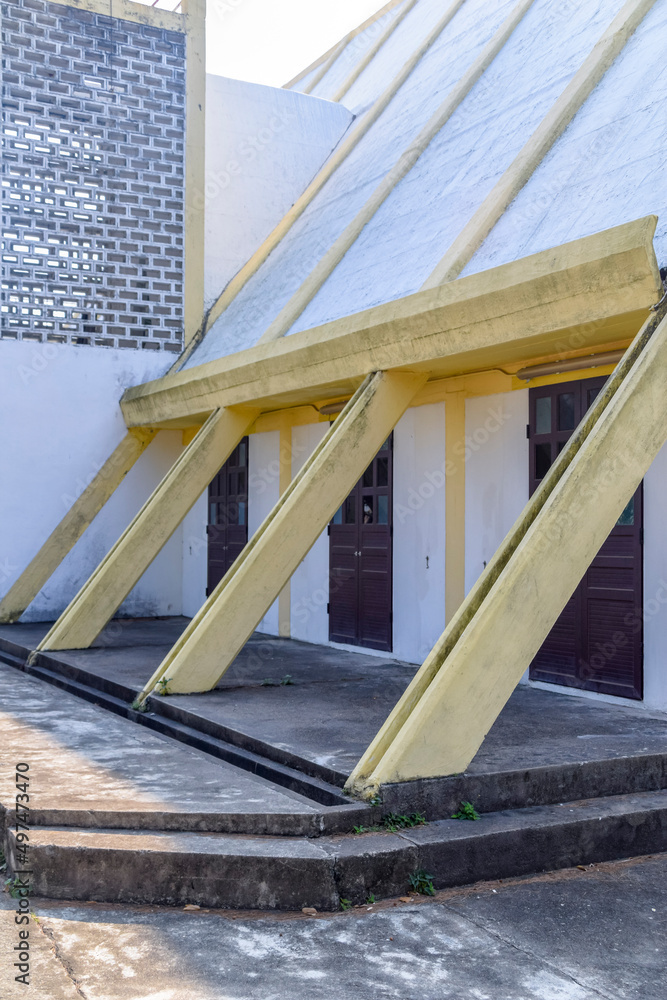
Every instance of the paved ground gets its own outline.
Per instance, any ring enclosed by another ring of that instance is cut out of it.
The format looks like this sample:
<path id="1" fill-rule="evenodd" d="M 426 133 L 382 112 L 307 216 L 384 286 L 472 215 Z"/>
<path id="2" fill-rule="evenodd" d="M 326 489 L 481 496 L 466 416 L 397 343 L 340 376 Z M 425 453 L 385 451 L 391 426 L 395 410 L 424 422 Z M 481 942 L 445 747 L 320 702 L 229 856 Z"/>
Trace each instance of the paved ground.
<path id="1" fill-rule="evenodd" d="M 439 893 L 435 899 L 412 903 L 389 901 L 339 914 L 319 916 L 247 914 L 33 901 L 36 920 L 31 923 L 31 987 L 14 984 L 11 953 L 17 936 L 12 914 L 17 904 L 6 895 L 0 896 L 0 995 L 3 1000 L 220 1000 L 414 1000 L 665 1000 L 667 989 L 667 854 L 616 863 Z"/>
<path id="2" fill-rule="evenodd" d="M 0 803 L 12 804 L 16 793 L 14 782 L 14 763 L 26 760 L 30 766 L 31 809 L 37 811 L 119 812 L 133 814 L 158 814 L 172 814 L 180 819 L 179 829 L 197 828 L 196 816 L 230 813 L 261 817 L 265 814 L 310 814 L 319 811 L 316 805 L 298 794 L 162 736 L 0 663 Z M 84 815 L 77 821 L 86 824 Z"/>
<path id="3" fill-rule="evenodd" d="M 170 704 L 287 752 L 329 768 L 343 776 L 348 775 L 411 680 L 417 667 L 396 660 L 255 634 L 215 690 L 203 694 L 171 696 Z M 610 705 L 522 686 L 516 690 L 467 771 L 473 774 L 664 752 L 667 735 L 667 716 L 653 716 L 639 707 Z M 98 675 L 127 685 L 129 692 L 140 690 L 186 625 L 188 618 L 113 621 L 91 649 L 57 652 L 55 657 Z M 50 626 L 41 623 L 0 626 L 0 637 L 33 648 Z M 294 683 L 279 685 L 287 674 Z"/>

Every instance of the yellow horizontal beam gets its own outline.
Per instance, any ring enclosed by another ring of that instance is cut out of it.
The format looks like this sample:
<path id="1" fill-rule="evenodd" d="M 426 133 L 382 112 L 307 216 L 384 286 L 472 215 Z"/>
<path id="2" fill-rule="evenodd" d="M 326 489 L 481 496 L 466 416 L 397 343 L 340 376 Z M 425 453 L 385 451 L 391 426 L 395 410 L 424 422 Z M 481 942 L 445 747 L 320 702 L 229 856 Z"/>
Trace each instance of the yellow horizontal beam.
<path id="1" fill-rule="evenodd" d="M 652 243 L 657 218 L 653 215 L 574 242 L 340 319 L 333 322 L 126 390 L 121 405 L 127 426 L 169 426 L 171 422 L 199 420 L 218 406 L 252 404 L 265 411 L 350 396 L 370 370 L 408 369 L 427 372 L 431 378 L 444 378 L 525 363 L 526 359 L 545 356 L 565 356 L 632 337 L 642 322 L 647 308 L 661 297 L 662 285 Z"/>
<path id="2" fill-rule="evenodd" d="M 381 446 L 425 380 L 423 375 L 380 373 L 368 377 L 283 494 L 276 505 L 150 680 L 141 697 L 145 697 L 161 678 L 173 694 L 210 690 L 227 669 Z"/>
<path id="3" fill-rule="evenodd" d="M 126 476 L 157 432 L 152 430 L 136 429 L 126 434 L 123 439 L 42 546 L 23 572 L 0 602 L 0 623 L 9 623 L 17 621 L 49 579 Z"/>
<path id="4" fill-rule="evenodd" d="M 125 531 L 39 645 L 38 650 L 76 649 L 86 648 L 94 641 L 168 540 L 231 453 L 258 414 L 252 410 L 220 410 L 213 413 L 183 452 Z"/>

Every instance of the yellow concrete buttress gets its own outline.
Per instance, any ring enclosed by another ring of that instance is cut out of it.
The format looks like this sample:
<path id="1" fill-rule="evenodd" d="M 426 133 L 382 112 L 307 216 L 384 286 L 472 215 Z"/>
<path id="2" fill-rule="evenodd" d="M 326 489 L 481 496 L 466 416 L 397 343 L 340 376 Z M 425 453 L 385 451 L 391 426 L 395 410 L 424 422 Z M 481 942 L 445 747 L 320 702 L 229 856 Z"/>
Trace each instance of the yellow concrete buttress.
<path id="1" fill-rule="evenodd" d="M 504 542 L 351 775 L 347 788 L 369 796 L 383 783 L 462 772 L 467 768 L 497 716 L 550 631 L 566 603 L 667 438 L 667 397 L 664 386 L 667 358 L 667 309 L 663 304 L 659 315 L 650 318 Z"/>
<path id="2" fill-rule="evenodd" d="M 38 650 L 50 650 L 88 647 L 102 630 L 165 544 L 256 418 L 258 412 L 253 409 L 220 409 L 211 415 L 122 535 L 39 645 Z"/>
<path id="3" fill-rule="evenodd" d="M 9 623 L 17 621 L 51 576 L 111 496 L 157 433 L 152 430 L 138 428 L 125 436 L 90 483 L 84 490 L 23 572 L 0 602 L 0 623 Z"/>
<path id="4" fill-rule="evenodd" d="M 150 692 L 160 678 L 164 680 L 172 694 L 211 690 L 228 668 L 261 619 L 319 536 L 426 380 L 426 375 L 403 372 L 388 373 L 380 372 L 367 378 L 282 496 L 274 508 L 150 680 L 140 698 Z"/>

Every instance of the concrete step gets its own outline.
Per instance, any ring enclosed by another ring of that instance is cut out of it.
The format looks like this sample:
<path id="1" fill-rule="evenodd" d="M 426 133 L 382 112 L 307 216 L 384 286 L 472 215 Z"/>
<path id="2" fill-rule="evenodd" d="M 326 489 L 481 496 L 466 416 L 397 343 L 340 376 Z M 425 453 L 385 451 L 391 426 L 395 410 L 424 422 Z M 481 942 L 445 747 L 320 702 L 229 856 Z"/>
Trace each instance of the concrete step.
<path id="1" fill-rule="evenodd" d="M 0 729 L 0 830 L 11 823 L 15 800 L 14 764 L 27 758 L 30 766 L 30 822 L 33 827 L 54 827 L 223 833 L 313 837 L 324 833 L 349 832 L 355 824 L 377 821 L 379 810 L 345 799 L 341 805 L 325 806 L 257 773 L 204 753 L 195 744 L 187 745 L 138 725 L 87 701 L 82 701 L 27 674 L 0 664 Z"/>
<path id="2" fill-rule="evenodd" d="M 667 789 L 667 749 L 662 753 L 634 753 L 622 756 L 509 769 L 495 769 L 487 763 L 483 771 L 471 771 L 452 776 L 415 780 L 408 782 L 383 785 L 381 791 L 384 811 L 389 812 L 417 811 L 433 819 L 449 817 L 463 800 L 472 802 L 479 813 L 486 813 L 595 798 Z"/>
<path id="3" fill-rule="evenodd" d="M 33 872 L 33 892 L 46 897 L 111 902 L 176 905 L 190 903 L 208 907 L 293 910 L 310 905 L 322 910 L 338 910 L 341 899 L 362 904 L 371 892 L 378 899 L 407 891 L 410 874 L 422 868 L 432 875 L 436 889 L 667 850 L 667 792 L 661 790 L 484 814 L 477 822 L 442 820 L 403 832 L 321 837 L 317 839 L 186 833 L 153 833 L 34 828 L 31 833 L 30 866 Z M 19 868 L 12 832 L 8 838 L 10 868 Z"/>
<path id="4" fill-rule="evenodd" d="M 155 731 L 288 789 L 324 806 L 349 806 L 349 800 L 339 788 L 318 777 L 305 774 L 294 768 L 270 759 L 261 754 L 218 738 L 215 734 L 188 724 L 159 710 L 159 699 L 153 698 L 148 700 L 149 711 L 137 712 L 131 706 L 131 699 L 135 697 L 135 692 L 87 673 L 58 662 L 40 654 L 33 665 L 28 667 L 23 659 L 6 648 L 9 644 L 4 640 L 0 649 L 0 661 L 120 716 Z M 196 721 L 196 717 L 189 713 L 188 721 Z"/>
<path id="5" fill-rule="evenodd" d="M 636 746 L 621 755 L 508 768 L 495 766 L 487 759 L 481 770 L 476 762 L 463 774 L 382 786 L 383 812 L 421 812 L 431 820 L 448 818 L 463 799 L 474 803 L 477 810 L 485 813 L 592 798 L 667 789 L 667 749 L 656 753 L 653 739 L 642 753 Z M 346 776 L 323 767 L 226 726 L 222 726 L 183 707 L 179 698 L 151 697 L 148 702 L 150 712 L 135 713 L 130 706 L 135 690 L 51 654 L 40 653 L 26 672 L 140 724 L 272 781 L 323 805 L 333 807 L 350 801 L 340 791 Z M 19 666 L 21 647 L 0 636 L 0 658 Z"/>

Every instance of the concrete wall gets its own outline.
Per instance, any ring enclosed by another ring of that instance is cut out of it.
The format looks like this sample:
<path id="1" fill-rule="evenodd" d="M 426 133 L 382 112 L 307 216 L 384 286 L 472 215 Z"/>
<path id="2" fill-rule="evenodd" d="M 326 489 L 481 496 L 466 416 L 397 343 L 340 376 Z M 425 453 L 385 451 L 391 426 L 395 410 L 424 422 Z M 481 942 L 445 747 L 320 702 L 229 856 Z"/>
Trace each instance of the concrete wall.
<path id="1" fill-rule="evenodd" d="M 3 444 L 0 454 L 0 595 L 6 592 L 122 438 L 126 430 L 118 403 L 124 388 L 160 376 L 170 364 L 169 355 L 101 348 L 5 341 L 0 342 L 0 428 Z M 25 620 L 54 620 L 68 604 L 179 454 L 182 436 L 177 432 L 161 432 L 27 611 Z M 177 614 L 181 612 L 181 539 L 178 531 L 123 604 L 121 613 L 135 616 Z"/>
<path id="2" fill-rule="evenodd" d="M 249 442 L 249 475 L 248 526 L 249 538 L 253 535 L 279 499 L 279 475 L 280 471 L 279 452 L 280 436 L 278 430 L 251 435 Z M 279 635 L 279 625 L 278 602 L 276 601 L 259 624 L 257 630 L 272 635 Z"/>
<path id="3" fill-rule="evenodd" d="M 11 290 L 2 298 L 2 328 L 18 339 L 55 338 L 66 343 L 180 352 L 183 344 L 182 278 L 184 261 L 184 223 L 185 33 L 114 17 L 110 3 L 104 16 L 47 0 L 12 0 L 3 6 L 3 145 L 3 287 Z"/>
<path id="4" fill-rule="evenodd" d="M 329 540 L 326 530 L 318 539 L 293 575 L 291 585 L 291 633 L 293 638 L 316 643 L 329 643 L 329 624 L 327 610 L 329 595 Z M 330 427 L 327 423 L 317 423 L 292 428 L 292 476 L 294 477 Z"/>
<path id="5" fill-rule="evenodd" d="M 665 498 L 667 494 L 667 447 L 665 445 L 652 465 L 644 481 L 644 530 L 645 536 L 644 559 L 644 702 L 647 708 L 667 711 L 667 532 L 665 528 Z"/>
<path id="6" fill-rule="evenodd" d="M 182 614 L 193 617 L 201 607 L 206 599 L 208 555 L 208 540 L 206 530 L 208 521 L 207 500 L 208 490 L 206 490 L 197 501 L 184 520 L 182 526 Z"/>
<path id="7" fill-rule="evenodd" d="M 445 622 L 445 494 L 443 467 L 445 463 L 445 403 L 410 408 L 400 420 L 394 432 L 394 531 L 393 564 L 394 657 L 417 663 L 422 662 L 443 630 Z"/>
<path id="8" fill-rule="evenodd" d="M 466 593 L 470 590 L 529 499 L 528 470 L 529 455 L 526 427 L 528 420 L 528 389 L 513 392 L 473 398 L 466 400 L 466 464 L 465 585 Z"/>
<path id="9" fill-rule="evenodd" d="M 209 308 L 232 277 L 254 253 L 306 187 L 347 129 L 354 116 L 343 106 L 329 103 L 294 92 L 207 75 L 206 180 L 203 198 L 206 217 L 205 307 Z"/>

